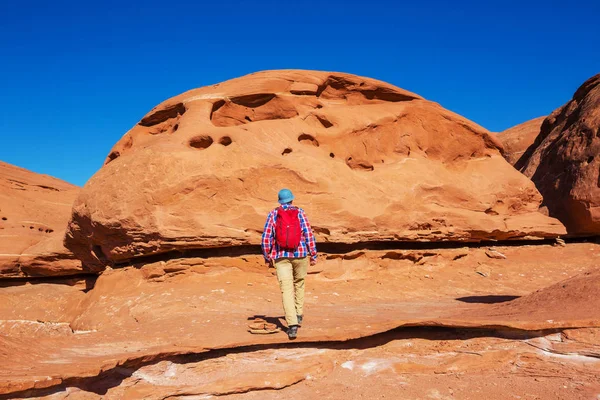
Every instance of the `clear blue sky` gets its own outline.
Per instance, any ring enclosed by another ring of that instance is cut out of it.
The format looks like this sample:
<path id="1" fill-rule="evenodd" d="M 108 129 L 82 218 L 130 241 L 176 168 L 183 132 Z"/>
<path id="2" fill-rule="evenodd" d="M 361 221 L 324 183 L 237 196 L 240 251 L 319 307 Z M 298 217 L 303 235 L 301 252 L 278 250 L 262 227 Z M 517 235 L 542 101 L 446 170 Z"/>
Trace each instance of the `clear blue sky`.
<path id="1" fill-rule="evenodd" d="M 100 166 L 114 143 L 156 104 L 183 91 L 264 69 L 294 68 L 341 71 L 377 78 L 415 92 L 496 132 L 532 118 L 547 114 L 567 101 L 582 82 L 600 71 L 600 1 L 384 1 L 218 1 L 19 1 L 3 1 L 0 7 L 0 160 L 83 185 Z"/>

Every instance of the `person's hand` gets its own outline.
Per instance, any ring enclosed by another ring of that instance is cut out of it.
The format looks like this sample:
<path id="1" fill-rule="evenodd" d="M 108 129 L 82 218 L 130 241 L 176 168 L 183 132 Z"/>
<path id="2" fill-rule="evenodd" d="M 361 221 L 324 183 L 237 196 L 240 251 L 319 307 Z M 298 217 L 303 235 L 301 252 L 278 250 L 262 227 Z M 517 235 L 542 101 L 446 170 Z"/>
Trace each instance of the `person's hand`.
<path id="1" fill-rule="evenodd" d="M 312 259 L 311 257 L 310 264 L 312 266 L 316 265 L 317 261 L 316 259 Z"/>

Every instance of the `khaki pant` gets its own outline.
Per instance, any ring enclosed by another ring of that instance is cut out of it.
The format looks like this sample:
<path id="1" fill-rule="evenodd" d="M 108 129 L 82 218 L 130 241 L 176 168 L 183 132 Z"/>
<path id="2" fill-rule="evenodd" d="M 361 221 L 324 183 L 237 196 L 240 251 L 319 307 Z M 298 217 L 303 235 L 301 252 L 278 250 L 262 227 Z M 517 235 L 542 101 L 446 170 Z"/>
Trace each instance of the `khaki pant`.
<path id="1" fill-rule="evenodd" d="M 303 310 L 305 286 L 305 279 L 309 263 L 309 257 L 303 258 L 281 258 L 276 260 L 274 264 L 276 269 L 282 295 L 283 305 L 287 326 L 298 325 L 297 315 L 303 315 Z"/>

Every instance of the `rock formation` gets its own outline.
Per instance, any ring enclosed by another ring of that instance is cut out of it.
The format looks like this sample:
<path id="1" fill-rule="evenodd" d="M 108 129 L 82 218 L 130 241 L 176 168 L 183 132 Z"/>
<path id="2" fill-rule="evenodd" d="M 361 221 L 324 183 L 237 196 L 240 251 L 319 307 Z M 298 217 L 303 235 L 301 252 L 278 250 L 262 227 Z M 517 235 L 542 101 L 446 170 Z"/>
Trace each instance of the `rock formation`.
<path id="1" fill-rule="evenodd" d="M 0 161 L 0 278 L 12 278 L 40 276 L 70 275 L 82 271 L 81 263 L 63 245 L 64 233 L 70 217 L 73 202 L 79 192 L 79 188 L 58 179 L 34 173 Z"/>
<path id="2" fill-rule="evenodd" d="M 531 242 L 527 247 L 475 242 L 483 240 L 552 237 L 565 233 L 563 224 L 537 211 L 542 200 L 533 183 L 508 164 L 494 135 L 467 120 L 409 92 L 375 80 L 344 74 L 301 71 L 276 71 L 259 73 L 185 93 L 157 106 L 115 145 L 101 170 L 82 189 L 0 163 L 0 233 L 11 240 L 0 243 L 14 260 L 2 265 L 3 276 L 27 276 L 18 280 L 0 279 L 0 398 L 104 399 L 231 398 L 330 398 L 552 398 L 558 391 L 564 399 L 595 398 L 600 391 L 600 314 L 600 244 L 589 242 Z M 281 295 L 273 270 L 266 267 L 257 249 L 264 221 L 280 187 L 290 187 L 309 215 L 321 247 L 318 263 L 308 271 L 305 320 L 297 341 L 288 341 L 282 316 Z M 61 240 L 99 276 L 34 277 L 82 271 L 81 265 L 61 244 Z M 258 318 L 281 328 L 280 333 L 252 335 L 247 327 Z M 43 264 L 47 255 L 56 257 L 55 262 Z M 68 232 L 62 232 L 70 215 Z"/>
<path id="3" fill-rule="evenodd" d="M 600 233 L 600 73 L 585 82 L 575 93 L 572 100 L 553 112 L 542 124 L 541 131 L 533 144 L 514 166 L 519 169 L 534 182 L 544 198 L 543 204 L 548 207 L 551 216 L 558 218 L 566 227 L 570 234 L 579 235 L 592 235 Z"/>
<path id="4" fill-rule="evenodd" d="M 600 274 L 600 245 L 592 243 L 574 243 L 564 247 L 546 245 L 495 247 L 506 259 L 488 258 L 487 247 L 446 249 L 365 251 L 322 255 L 317 266 L 311 268 L 307 282 L 306 317 L 298 339 L 291 343 L 285 334 L 253 335 L 247 332 L 248 323 L 258 316 L 282 326 L 281 296 L 276 279 L 258 256 L 175 259 L 104 271 L 92 285 L 43 284 L 0 287 L 0 398 L 35 397 L 103 399 L 161 399 L 180 396 L 215 396 L 256 391 L 263 398 L 313 398 L 317 390 L 324 394 L 339 385 L 347 388 L 344 398 L 357 398 L 355 380 L 367 374 L 371 381 L 395 383 L 386 389 L 386 398 L 403 398 L 398 380 L 423 375 L 431 379 L 451 373 L 453 383 L 474 394 L 485 380 L 496 398 L 504 398 L 517 379 L 530 383 L 514 394 L 535 394 L 544 399 L 557 380 L 575 376 L 580 389 L 599 382 Z M 281 396 L 286 385 L 304 389 L 313 395 Z M 417 399 L 424 388 L 411 383 Z M 542 373 L 546 383 L 533 387 Z M 440 388 L 438 381 L 424 387 Z"/>
<path id="5" fill-rule="evenodd" d="M 298 204 L 307 210 L 319 242 L 350 243 L 380 241 L 459 241 L 498 240 L 533 237 L 555 237 L 565 232 L 562 224 L 537 212 L 542 198 L 531 182 L 512 168 L 500 154 L 501 145 L 489 131 L 417 95 L 380 81 L 347 74 L 306 71 L 267 71 L 183 93 L 157 106 L 114 146 L 101 170 L 86 184 L 75 204 L 65 243 L 87 265 L 100 271 L 106 264 L 125 263 L 139 257 L 199 248 L 259 245 L 266 213 L 273 207 L 278 189 L 286 186 L 294 191 Z"/>
<path id="6" fill-rule="evenodd" d="M 515 126 L 504 131 L 498 134 L 498 138 L 504 147 L 504 155 L 507 161 L 512 165 L 514 165 L 534 141 L 540 132 L 541 125 L 546 117 L 539 117 Z"/>

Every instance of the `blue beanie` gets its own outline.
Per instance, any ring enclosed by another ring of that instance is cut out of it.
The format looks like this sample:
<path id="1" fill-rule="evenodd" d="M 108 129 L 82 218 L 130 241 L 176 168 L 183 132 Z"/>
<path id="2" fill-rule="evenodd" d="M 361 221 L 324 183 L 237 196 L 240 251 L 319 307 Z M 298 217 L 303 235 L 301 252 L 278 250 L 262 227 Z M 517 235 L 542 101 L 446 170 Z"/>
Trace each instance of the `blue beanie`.
<path id="1" fill-rule="evenodd" d="M 285 204 L 291 202 L 294 198 L 293 194 L 292 193 L 289 189 L 281 189 L 278 194 L 278 202 L 281 204 Z"/>

